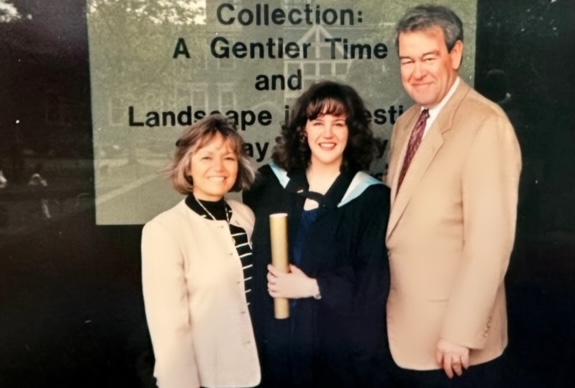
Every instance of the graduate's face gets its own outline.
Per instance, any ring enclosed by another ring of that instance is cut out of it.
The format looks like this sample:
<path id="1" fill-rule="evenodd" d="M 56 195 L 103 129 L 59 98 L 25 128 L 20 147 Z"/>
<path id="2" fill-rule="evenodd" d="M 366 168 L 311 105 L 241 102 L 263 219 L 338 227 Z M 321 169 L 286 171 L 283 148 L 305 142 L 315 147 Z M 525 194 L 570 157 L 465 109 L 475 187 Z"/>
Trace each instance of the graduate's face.
<path id="1" fill-rule="evenodd" d="M 462 56 L 463 46 L 462 41 L 457 41 L 453 48 L 449 52 L 445 42 L 443 30 L 439 27 L 433 27 L 427 30 L 399 33 L 399 53 L 402 82 L 406 91 L 416 103 L 426 108 L 431 108 L 440 103 L 447 94 L 457 78 Z"/>
<path id="2" fill-rule="evenodd" d="M 199 199 L 210 201 L 219 201 L 233 187 L 237 177 L 239 165 L 238 158 L 229 140 L 225 140 L 219 132 L 209 141 L 201 147 L 192 151 L 191 164 L 188 172 L 193 180 L 193 194 Z"/>
<path id="3" fill-rule="evenodd" d="M 343 154 L 347 144 L 349 132 L 347 124 L 347 115 L 343 114 L 339 115 L 325 114 L 320 114 L 317 118 L 308 120 L 306 124 L 305 131 L 311 152 L 311 164 L 319 164 L 330 167 L 340 167 L 343 161 Z"/>

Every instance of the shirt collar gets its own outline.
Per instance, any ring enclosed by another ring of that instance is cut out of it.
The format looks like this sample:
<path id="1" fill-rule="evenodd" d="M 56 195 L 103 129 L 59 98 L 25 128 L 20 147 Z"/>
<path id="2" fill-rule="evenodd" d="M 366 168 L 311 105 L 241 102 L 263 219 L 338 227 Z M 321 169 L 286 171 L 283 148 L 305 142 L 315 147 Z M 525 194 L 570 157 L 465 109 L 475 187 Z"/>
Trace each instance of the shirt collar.
<path id="1" fill-rule="evenodd" d="M 427 121 L 424 133 L 425 135 L 431 127 L 441 111 L 455 92 L 460 82 L 460 78 L 458 76 L 455 81 L 446 95 L 440 102 L 440 103 L 433 107 L 429 109 L 429 117 Z M 420 109 L 423 110 L 423 108 Z"/>

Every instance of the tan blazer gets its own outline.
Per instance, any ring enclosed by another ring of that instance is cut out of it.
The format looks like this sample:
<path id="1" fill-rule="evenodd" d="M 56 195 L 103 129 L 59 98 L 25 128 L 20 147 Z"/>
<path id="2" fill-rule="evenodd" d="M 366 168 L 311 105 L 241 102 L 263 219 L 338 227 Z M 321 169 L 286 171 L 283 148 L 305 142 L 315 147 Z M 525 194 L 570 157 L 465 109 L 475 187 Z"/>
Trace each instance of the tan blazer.
<path id="1" fill-rule="evenodd" d="M 497 106 L 461 82 L 425 136 L 410 166 L 398 194 L 397 182 L 410 134 L 420 112 L 420 106 L 413 106 L 401 116 L 394 127 L 387 183 L 392 189 L 392 204 L 387 234 L 387 243 L 390 255 L 391 287 L 388 302 L 388 333 L 392 356 L 399 367 L 418 370 L 439 369 L 435 357 L 436 346 L 440 337 L 472 349 L 470 355 L 472 365 L 485 362 L 501 355 L 507 344 L 507 324 L 504 279 L 514 241 L 519 178 L 521 166 L 520 149 L 512 126 L 503 111 Z"/>
<path id="2" fill-rule="evenodd" d="M 205 219 L 190 209 L 182 200 L 174 207 L 159 215 L 144 226 L 142 238 L 142 272 L 145 309 L 156 361 L 154 372 L 159 388 L 222 387 L 249 387 L 257 385 L 260 380 L 260 369 L 250 317 L 246 302 L 242 266 L 226 221 L 216 221 Z M 240 202 L 228 200 L 233 212 L 230 222 L 245 229 L 250 239 L 253 230 L 254 218 L 252 211 Z"/>

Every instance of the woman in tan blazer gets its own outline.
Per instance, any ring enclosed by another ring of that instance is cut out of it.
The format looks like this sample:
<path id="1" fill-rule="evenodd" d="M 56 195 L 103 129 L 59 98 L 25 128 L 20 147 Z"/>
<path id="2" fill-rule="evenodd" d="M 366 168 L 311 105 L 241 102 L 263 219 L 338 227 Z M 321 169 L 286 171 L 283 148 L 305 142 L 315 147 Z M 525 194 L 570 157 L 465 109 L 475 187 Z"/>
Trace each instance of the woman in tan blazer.
<path id="1" fill-rule="evenodd" d="M 199 121 L 185 131 L 176 144 L 177 149 L 168 171 L 174 188 L 187 197 L 172 208 L 158 215 L 144 226 L 142 237 L 142 274 L 145 309 L 156 361 L 154 372 L 159 388 L 198 387 L 251 387 L 260 383 L 260 370 L 249 310 L 249 293 L 251 285 L 251 234 L 253 229 L 254 217 L 250 209 L 236 201 L 223 199 L 226 193 L 243 189 L 253 182 L 254 173 L 243 151 L 243 141 L 233 126 L 223 116 L 215 115 Z"/>

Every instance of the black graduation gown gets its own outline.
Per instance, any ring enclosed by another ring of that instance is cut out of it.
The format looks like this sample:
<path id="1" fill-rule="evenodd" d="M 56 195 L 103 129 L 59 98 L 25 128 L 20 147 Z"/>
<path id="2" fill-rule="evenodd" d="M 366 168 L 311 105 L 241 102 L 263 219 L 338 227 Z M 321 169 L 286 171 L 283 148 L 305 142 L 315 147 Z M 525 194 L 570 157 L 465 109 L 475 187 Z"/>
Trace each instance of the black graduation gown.
<path id="1" fill-rule="evenodd" d="M 346 195 L 355 173 L 342 173 L 327 192 L 320 206 L 318 218 L 308 231 L 302 248 L 300 269 L 309 276 L 317 279 L 321 294 L 320 301 L 313 298 L 299 299 L 292 305 L 290 319 L 276 320 L 273 316 L 273 300 L 267 292 L 266 265 L 271 262 L 269 227 L 269 214 L 284 212 L 289 215 L 289 236 L 291 248 L 299 225 L 308 185 L 304 170 L 283 176 L 277 176 L 278 168 L 267 165 L 260 168 L 258 180 L 252 189 L 244 193 L 244 202 L 254 210 L 256 221 L 253 236 L 254 279 L 251 311 L 262 365 L 262 387 L 381 387 L 387 379 L 390 360 L 387 342 L 385 308 L 389 285 L 389 268 L 385 240 L 389 211 L 389 189 L 381 183 L 356 187 L 352 196 Z"/>

